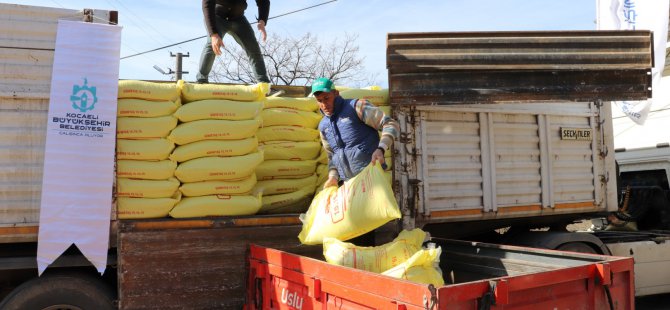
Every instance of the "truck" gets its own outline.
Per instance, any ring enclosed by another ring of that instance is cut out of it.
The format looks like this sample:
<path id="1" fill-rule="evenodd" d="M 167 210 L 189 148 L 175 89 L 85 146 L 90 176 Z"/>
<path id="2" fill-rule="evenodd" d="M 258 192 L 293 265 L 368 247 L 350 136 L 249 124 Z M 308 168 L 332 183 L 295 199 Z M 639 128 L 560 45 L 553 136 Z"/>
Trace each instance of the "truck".
<path id="1" fill-rule="evenodd" d="M 652 57 L 650 32 L 575 32 L 422 33 L 389 34 L 387 56 L 390 96 L 395 115 L 401 124 L 402 137 L 396 147 L 394 178 L 399 203 L 404 207 L 403 227 L 423 227 L 435 236 L 550 249 L 635 257 L 636 296 L 670 292 L 668 285 L 668 221 L 667 184 L 664 156 L 652 156 L 649 150 L 615 152 L 611 100 L 644 100 L 650 97 Z M 610 213 L 620 214 L 624 204 L 630 204 L 629 210 L 656 209 L 647 215 L 646 220 L 655 224 L 641 225 L 639 231 L 607 231 L 603 229 L 587 232 L 569 231 L 569 225 L 584 219 L 598 223 Z M 648 198 L 651 191 L 656 199 Z"/>
<path id="2" fill-rule="evenodd" d="M 500 265 L 496 272 L 488 272 L 484 262 L 465 271 L 450 265 L 443 268 L 470 277 L 453 281 L 435 297 L 443 305 L 451 299 L 443 294 L 476 280 L 477 294 L 461 300 L 466 308 L 483 302 L 475 301 L 489 290 L 504 304 L 521 288 L 551 291 L 540 300 L 526 301 L 533 305 L 546 305 L 566 288 L 568 282 L 538 283 L 557 274 L 589 286 L 588 309 L 633 307 L 633 275 L 631 260 L 552 251 L 572 250 L 609 255 L 608 245 L 595 234 L 552 230 L 575 220 L 617 211 L 614 161 L 611 150 L 611 125 L 606 100 L 637 99 L 649 96 L 650 32 L 584 32 L 572 33 L 468 33 L 426 34 L 427 42 L 415 34 L 389 34 L 388 67 L 392 114 L 402 125 L 402 134 L 393 151 L 393 185 L 404 219 L 389 223 L 374 233 L 378 243 L 384 243 L 401 229 L 423 228 L 439 240 L 443 238 L 471 240 L 476 243 L 441 242 L 451 257 L 477 257 L 478 253 L 496 253 L 476 259 Z M 258 287 L 269 288 L 267 281 L 285 282 L 279 278 L 262 277 L 263 263 L 298 272 L 306 279 L 313 270 L 300 270 L 302 262 L 321 268 L 332 268 L 320 260 L 322 247 L 301 245 L 296 237 L 302 226 L 297 214 L 179 219 L 118 220 L 113 210 L 106 271 L 101 276 L 73 245 L 38 278 L 36 270 L 37 237 L 46 120 L 55 34 L 28 30 L 45 29 L 55 32 L 55 23 L 61 18 L 117 23 L 117 13 L 97 10 L 72 10 L 1 4 L 0 54 L 5 63 L 0 68 L 0 102 L 5 134 L 0 158 L 4 159 L 0 231 L 0 309 L 47 309 L 236 308 L 254 301 L 267 306 Z M 338 273 L 369 280 L 372 275 L 343 268 L 335 268 L 318 281 L 327 293 L 327 285 L 352 285 L 362 299 L 386 294 L 399 309 L 403 289 L 426 294 L 436 289 L 374 275 L 382 286 L 332 282 Z M 564 49 L 580 50 L 586 46 L 592 49 L 579 57 L 582 63 L 570 63 L 567 56 L 557 64 L 536 55 L 554 51 L 560 56 Z M 498 60 L 475 54 L 493 46 L 512 49 Z M 456 46 L 461 53 L 434 54 L 421 52 L 439 49 L 441 45 Z M 298 87 L 283 87 L 287 95 L 305 96 L 309 90 Z M 594 56 L 608 49 L 618 50 L 612 62 Z M 490 245 L 482 241 L 544 248 L 549 250 Z M 376 308 L 390 308 L 389 304 L 376 306 L 348 296 L 348 301 Z M 560 257 L 554 266 L 538 266 L 538 260 Z M 514 51 L 515 42 L 536 52 L 531 54 Z M 623 70 L 606 67 L 622 60 L 630 65 Z M 493 282 L 523 283 L 519 286 L 491 286 Z M 515 272 L 504 256 L 514 257 Z M 470 67 L 463 64 L 465 59 L 476 62 Z M 385 286 L 392 294 L 379 292 Z M 291 265 L 281 266 L 283 257 Z M 269 262 L 268 256 L 281 258 Z"/>

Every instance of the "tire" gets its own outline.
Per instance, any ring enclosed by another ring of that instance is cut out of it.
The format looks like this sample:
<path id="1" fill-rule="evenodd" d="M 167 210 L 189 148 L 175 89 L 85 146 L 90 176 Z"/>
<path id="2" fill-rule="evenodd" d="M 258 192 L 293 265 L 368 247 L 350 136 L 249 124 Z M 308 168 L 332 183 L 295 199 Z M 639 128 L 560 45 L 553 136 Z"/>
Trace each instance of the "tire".
<path id="1" fill-rule="evenodd" d="M 116 309 L 114 302 L 114 292 L 104 283 L 99 279 L 89 275 L 81 273 L 66 273 L 62 274 L 57 274 L 45 275 L 31 280 L 20 285 L 10 293 L 0 305 L 0 309 L 5 310 L 21 310 L 25 309 L 38 310 L 99 310 Z"/>
<path id="2" fill-rule="evenodd" d="M 564 244 L 563 244 L 556 248 L 556 250 L 562 251 L 566 251 L 582 253 L 593 254 L 602 254 L 598 252 L 594 249 L 594 248 L 583 242 L 569 242 Z"/>

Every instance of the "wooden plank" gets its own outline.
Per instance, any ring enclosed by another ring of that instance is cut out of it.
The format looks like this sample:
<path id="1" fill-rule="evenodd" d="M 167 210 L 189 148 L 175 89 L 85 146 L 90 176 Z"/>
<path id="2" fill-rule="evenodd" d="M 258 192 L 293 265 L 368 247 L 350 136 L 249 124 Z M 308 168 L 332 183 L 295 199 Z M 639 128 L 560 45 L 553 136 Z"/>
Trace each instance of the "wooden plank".
<path id="1" fill-rule="evenodd" d="M 253 243 L 313 257 L 321 257 L 322 247 L 301 245 L 297 237 L 302 225 L 229 226 L 215 224 L 223 220 L 200 220 L 200 224 L 209 221 L 212 225 L 196 227 L 178 224 L 182 222 L 193 224 L 195 220 L 162 220 L 164 229 L 157 229 L 156 221 L 149 221 L 154 226 L 142 226 L 140 221 L 120 223 L 118 250 L 119 254 L 119 296 L 121 309 L 171 309 L 175 308 L 204 309 L 218 308 L 223 309 L 240 308 L 244 301 L 246 278 L 246 256 L 248 245 Z"/>

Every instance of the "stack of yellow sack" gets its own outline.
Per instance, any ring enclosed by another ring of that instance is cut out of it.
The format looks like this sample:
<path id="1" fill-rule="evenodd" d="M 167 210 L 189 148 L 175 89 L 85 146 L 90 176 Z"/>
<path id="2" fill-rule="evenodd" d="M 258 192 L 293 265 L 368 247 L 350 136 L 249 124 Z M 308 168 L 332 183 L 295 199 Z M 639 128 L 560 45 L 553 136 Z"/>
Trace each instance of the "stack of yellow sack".
<path id="1" fill-rule="evenodd" d="M 173 175 L 177 164 L 167 159 L 175 145 L 165 138 L 177 124 L 177 119 L 172 115 L 180 105 L 180 92 L 179 85 L 175 83 L 155 83 L 131 80 L 123 80 L 119 82 L 117 118 L 117 206 L 119 219 L 153 218 L 166 216 L 180 198 L 178 190 L 179 182 Z"/>
<path id="2" fill-rule="evenodd" d="M 317 128 L 322 116 L 318 111 L 318 103 L 312 98 L 267 97 L 262 113 L 263 125 L 258 134 L 260 146 L 264 153 L 265 161 L 258 166 L 256 170 L 258 181 L 255 191 L 263 194 L 263 201 L 260 213 L 269 214 L 304 212 L 310 204 L 317 181 L 316 171 L 316 160 L 322 148 Z"/>
<path id="3" fill-rule="evenodd" d="M 182 88 L 182 98 L 185 104 L 174 113 L 181 123 L 167 137 L 177 145 L 169 158 L 179 163 L 175 171 L 175 176 L 183 183 L 179 189 L 184 197 L 170 212 L 171 217 L 179 218 L 213 216 L 253 215 L 261 208 L 261 197 L 251 194 L 256 182 L 255 169 L 263 160 L 263 153 L 258 150 L 258 142 L 256 134 L 261 123 L 260 113 L 263 106 L 263 100 L 269 85 L 262 83 L 255 85 L 184 84 Z"/>
<path id="4" fill-rule="evenodd" d="M 382 274 L 411 281 L 438 286 L 445 285 L 439 263 L 441 248 L 430 244 L 427 248 L 422 248 L 422 243 L 427 239 L 427 233 L 418 228 L 410 231 L 404 230 L 390 243 L 374 247 L 360 247 L 353 244 L 340 241 L 335 238 L 324 238 L 323 253 L 327 262 L 334 264 Z"/>
<path id="5" fill-rule="evenodd" d="M 324 185 L 328 178 L 329 171 L 328 166 L 328 159 L 326 150 L 323 148 L 321 148 L 320 154 L 317 160 L 317 166 L 316 170 L 317 178 L 316 184 L 317 184 L 315 191 L 315 196 L 322 190 Z"/>

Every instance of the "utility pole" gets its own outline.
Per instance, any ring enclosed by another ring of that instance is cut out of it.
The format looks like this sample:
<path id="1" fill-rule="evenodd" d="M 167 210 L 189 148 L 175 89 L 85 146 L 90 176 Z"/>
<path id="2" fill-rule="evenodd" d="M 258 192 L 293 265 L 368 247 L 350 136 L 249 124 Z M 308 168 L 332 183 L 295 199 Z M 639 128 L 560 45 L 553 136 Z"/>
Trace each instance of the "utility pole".
<path id="1" fill-rule="evenodd" d="M 190 72 L 186 71 L 182 71 L 182 58 L 185 57 L 189 57 L 189 53 L 185 54 L 185 55 L 180 52 L 174 54 L 170 52 L 171 57 L 176 57 L 176 63 L 175 76 L 177 81 L 182 79 L 182 74 L 187 74 Z"/>

